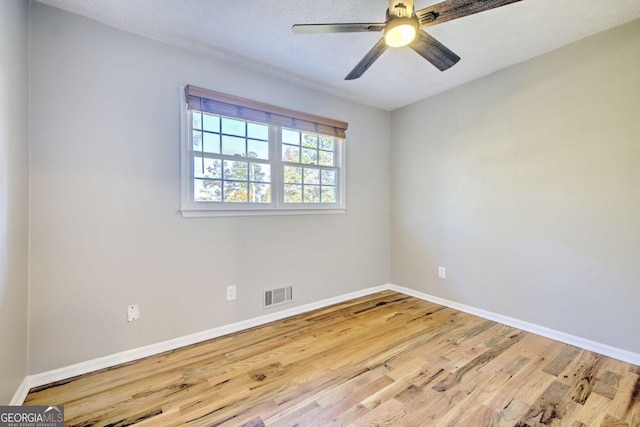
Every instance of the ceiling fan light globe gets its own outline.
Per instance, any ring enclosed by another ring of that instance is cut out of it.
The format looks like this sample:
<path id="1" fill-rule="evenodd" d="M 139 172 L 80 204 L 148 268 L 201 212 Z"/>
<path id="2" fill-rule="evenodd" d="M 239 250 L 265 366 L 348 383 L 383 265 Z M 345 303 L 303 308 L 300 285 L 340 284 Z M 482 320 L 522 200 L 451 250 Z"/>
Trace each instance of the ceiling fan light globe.
<path id="1" fill-rule="evenodd" d="M 385 32 L 385 40 L 386 44 L 390 47 L 402 47 L 407 45 L 413 41 L 416 35 L 416 29 L 414 25 L 408 24 L 400 24 L 388 29 Z"/>

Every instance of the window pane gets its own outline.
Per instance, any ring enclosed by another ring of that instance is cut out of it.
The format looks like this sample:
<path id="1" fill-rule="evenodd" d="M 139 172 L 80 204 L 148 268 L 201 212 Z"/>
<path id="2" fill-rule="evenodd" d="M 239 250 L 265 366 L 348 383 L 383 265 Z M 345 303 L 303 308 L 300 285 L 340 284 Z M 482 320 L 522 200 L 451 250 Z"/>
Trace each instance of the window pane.
<path id="1" fill-rule="evenodd" d="M 271 199 L 271 186 L 268 184 L 264 184 L 251 183 L 249 186 L 249 201 L 255 203 L 270 203 Z"/>
<path id="2" fill-rule="evenodd" d="M 304 203 L 320 203 L 320 185 L 304 185 L 303 199 Z"/>
<path id="3" fill-rule="evenodd" d="M 320 184 L 320 172 L 318 169 L 304 168 L 304 181 L 302 181 L 306 184 Z"/>
<path id="4" fill-rule="evenodd" d="M 201 152 L 202 150 L 202 132 L 200 131 L 193 131 L 192 136 L 193 146 L 193 150 L 196 151 Z"/>
<path id="5" fill-rule="evenodd" d="M 300 148 L 298 147 L 293 146 L 289 145 L 283 145 L 282 148 L 282 160 L 285 161 L 293 162 L 298 163 L 300 162 Z"/>
<path id="6" fill-rule="evenodd" d="M 284 189 L 284 203 L 302 203 L 302 185 L 285 184 Z"/>
<path id="7" fill-rule="evenodd" d="M 218 159 L 213 159 L 205 158 L 203 164 L 203 169 L 204 177 L 209 178 L 222 179 L 222 161 Z"/>
<path id="8" fill-rule="evenodd" d="M 302 141 L 301 145 L 305 147 L 316 148 L 317 148 L 318 142 L 318 136 L 317 134 L 313 134 L 303 133 L 302 136 Z"/>
<path id="9" fill-rule="evenodd" d="M 198 111 L 193 111 L 192 114 L 192 125 L 193 129 L 202 129 L 202 113 Z"/>
<path id="10" fill-rule="evenodd" d="M 220 147 L 219 136 L 218 134 L 208 133 L 205 132 L 203 135 L 203 148 L 204 152 L 211 153 L 220 154 Z"/>
<path id="11" fill-rule="evenodd" d="M 205 180 L 196 179 L 194 182 L 194 201 L 199 202 L 222 202 L 222 181 L 216 180 Z"/>
<path id="12" fill-rule="evenodd" d="M 202 116 L 203 116 L 203 129 L 207 131 L 219 133 L 220 131 L 220 120 L 219 116 L 216 116 L 204 113 Z"/>
<path id="13" fill-rule="evenodd" d="M 319 151 L 319 164 L 325 166 L 334 166 L 334 154 L 333 152 L 325 151 Z"/>
<path id="14" fill-rule="evenodd" d="M 268 183 L 271 182 L 270 165 L 266 164 L 254 163 L 250 163 L 250 172 L 249 181 L 262 182 Z"/>
<path id="15" fill-rule="evenodd" d="M 225 134 L 238 136 L 242 136 L 242 137 L 246 136 L 246 122 L 244 121 L 225 118 L 222 118 L 222 133 Z"/>
<path id="16" fill-rule="evenodd" d="M 205 177 L 204 176 L 203 157 L 196 157 L 198 156 L 194 157 L 194 177 L 201 178 Z"/>
<path id="17" fill-rule="evenodd" d="M 247 137 L 255 139 L 268 140 L 269 135 L 268 132 L 269 126 L 255 123 L 247 123 Z"/>
<path id="18" fill-rule="evenodd" d="M 321 183 L 324 185 L 335 185 L 336 183 L 336 171 L 334 170 L 322 170 L 321 173 Z"/>
<path id="19" fill-rule="evenodd" d="M 322 186 L 321 189 L 321 202 L 324 203 L 336 203 L 336 194 L 335 187 L 330 187 Z"/>
<path id="20" fill-rule="evenodd" d="M 227 180 L 248 181 L 248 162 L 230 161 L 224 160 L 224 173 L 223 178 Z M 226 186 L 224 191 L 226 192 Z M 225 197 L 226 199 L 226 193 Z"/>
<path id="21" fill-rule="evenodd" d="M 235 203 L 248 201 L 248 183 L 244 182 L 236 182 L 224 181 L 224 202 L 235 202 Z"/>
<path id="22" fill-rule="evenodd" d="M 301 161 L 302 163 L 311 164 L 317 164 L 318 162 L 318 151 L 314 149 L 304 148 L 302 148 L 301 155 Z"/>
<path id="23" fill-rule="evenodd" d="M 302 167 L 284 166 L 284 183 L 302 183 Z"/>
<path id="24" fill-rule="evenodd" d="M 222 135 L 222 154 L 233 156 L 237 156 L 246 157 L 246 140 L 243 138 Z"/>
<path id="25" fill-rule="evenodd" d="M 334 139 L 335 138 L 322 135 L 320 135 L 319 138 L 319 148 L 324 150 L 331 151 L 335 151 L 334 144 Z"/>
<path id="26" fill-rule="evenodd" d="M 252 158 L 256 158 L 268 160 L 269 158 L 269 145 L 268 141 L 248 140 L 248 157 Z"/>
<path id="27" fill-rule="evenodd" d="M 286 129 L 282 129 L 282 142 L 285 143 L 295 145 L 300 145 L 300 134 L 299 132 Z"/>

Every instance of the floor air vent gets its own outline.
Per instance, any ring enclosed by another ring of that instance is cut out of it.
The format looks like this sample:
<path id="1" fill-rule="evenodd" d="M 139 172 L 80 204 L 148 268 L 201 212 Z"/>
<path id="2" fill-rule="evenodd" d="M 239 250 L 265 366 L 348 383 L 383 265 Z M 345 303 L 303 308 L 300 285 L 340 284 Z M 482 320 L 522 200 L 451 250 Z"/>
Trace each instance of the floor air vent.
<path id="1" fill-rule="evenodd" d="M 283 304 L 288 303 L 292 301 L 292 286 L 285 287 L 267 290 L 264 291 L 264 308 Z"/>

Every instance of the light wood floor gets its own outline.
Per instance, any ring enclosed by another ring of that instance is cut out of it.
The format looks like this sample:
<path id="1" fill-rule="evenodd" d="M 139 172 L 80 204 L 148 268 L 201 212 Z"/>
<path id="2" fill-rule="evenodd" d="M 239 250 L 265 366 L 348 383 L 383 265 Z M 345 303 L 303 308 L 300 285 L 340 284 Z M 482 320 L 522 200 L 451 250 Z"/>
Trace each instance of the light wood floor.
<path id="1" fill-rule="evenodd" d="M 30 390 L 25 405 L 64 405 L 67 424 L 78 426 L 259 426 L 535 426 L 640 426 L 640 368 L 623 362 L 401 294 L 387 291 L 202 343 Z"/>

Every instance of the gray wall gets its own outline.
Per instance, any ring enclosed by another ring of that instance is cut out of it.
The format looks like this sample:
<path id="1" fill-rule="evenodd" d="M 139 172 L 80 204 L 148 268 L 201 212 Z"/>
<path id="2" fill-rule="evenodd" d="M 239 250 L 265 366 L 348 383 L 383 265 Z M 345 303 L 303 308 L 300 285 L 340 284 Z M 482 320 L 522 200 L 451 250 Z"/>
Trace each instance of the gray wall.
<path id="1" fill-rule="evenodd" d="M 388 170 L 389 113 L 310 90 L 115 29 L 38 3 L 32 5 L 32 165 L 30 373 L 37 373 L 266 314 L 261 305 L 262 288 L 293 284 L 295 301 L 287 308 L 387 283 L 389 271 Z M 177 210 L 180 204 L 179 142 L 180 87 L 186 83 L 349 122 L 347 149 L 347 214 L 323 215 L 182 219 Z M 126 323 L 126 304 L 140 303 L 142 320 Z M 238 300 L 225 302 L 226 285 L 238 285 Z"/>
<path id="2" fill-rule="evenodd" d="M 640 154 L 640 21 L 634 21 L 426 100 L 393 112 L 391 144 L 391 282 L 396 284 L 638 353 L 640 342 Z M 437 280 L 437 265 L 447 267 L 448 280 Z"/>
<path id="3" fill-rule="evenodd" d="M 28 76 L 28 2 L 23 0 L 1 0 L 0 5 L 0 404 L 8 404 L 27 372 L 28 254 L 28 228 L 29 160 L 28 141 L 29 137 L 28 120 L 29 95 Z"/>

